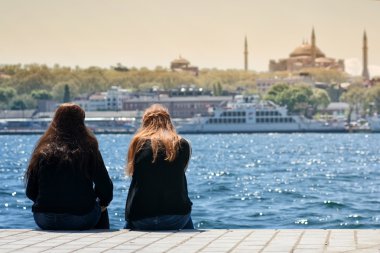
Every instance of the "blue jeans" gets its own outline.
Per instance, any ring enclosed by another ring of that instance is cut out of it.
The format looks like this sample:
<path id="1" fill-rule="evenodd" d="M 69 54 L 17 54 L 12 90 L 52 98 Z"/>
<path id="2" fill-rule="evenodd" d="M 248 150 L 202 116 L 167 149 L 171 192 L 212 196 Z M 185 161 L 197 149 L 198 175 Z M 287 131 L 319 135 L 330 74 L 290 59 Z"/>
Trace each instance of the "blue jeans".
<path id="1" fill-rule="evenodd" d="M 124 227 L 125 229 L 142 230 L 168 230 L 191 229 L 195 229 L 191 218 L 190 213 L 185 215 L 165 215 L 146 218 L 138 220 L 132 221 L 130 223 L 126 222 Z"/>
<path id="2" fill-rule="evenodd" d="M 55 213 L 33 213 L 36 224 L 42 229 L 45 230 L 82 230 L 91 229 L 95 227 L 99 220 L 101 215 L 101 208 L 97 202 L 92 211 L 84 215 L 76 215 L 64 213 L 63 214 Z"/>

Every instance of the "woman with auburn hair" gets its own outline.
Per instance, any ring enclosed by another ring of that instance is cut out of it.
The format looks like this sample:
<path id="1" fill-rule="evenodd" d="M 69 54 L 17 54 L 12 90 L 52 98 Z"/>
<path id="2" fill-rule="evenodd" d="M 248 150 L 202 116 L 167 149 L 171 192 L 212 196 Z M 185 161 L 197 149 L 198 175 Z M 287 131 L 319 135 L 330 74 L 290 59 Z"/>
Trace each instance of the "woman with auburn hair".
<path id="1" fill-rule="evenodd" d="M 42 229 L 51 230 L 80 230 L 96 228 L 109 228 L 108 213 L 106 208 L 113 198 L 113 185 L 106 169 L 95 137 L 87 128 L 84 123 L 85 113 L 77 104 L 66 103 L 59 106 L 55 113 L 53 120 L 46 131 L 39 140 L 35 147 L 25 174 L 26 185 L 26 195 L 34 202 L 32 209 L 36 224 Z"/>
<path id="2" fill-rule="evenodd" d="M 131 141 L 128 152 L 126 171 L 129 176 L 132 176 L 132 181 L 130 186 L 126 203 L 125 216 L 126 223 L 124 228 L 128 229 L 145 230 L 163 230 L 194 229 L 191 217 L 191 211 L 192 203 L 188 196 L 187 183 L 185 173 L 191 154 L 191 149 L 189 143 L 183 138 L 177 134 L 171 120 L 167 109 L 159 104 L 155 104 L 146 109 L 142 119 L 142 124 L 140 128 L 134 136 Z"/>

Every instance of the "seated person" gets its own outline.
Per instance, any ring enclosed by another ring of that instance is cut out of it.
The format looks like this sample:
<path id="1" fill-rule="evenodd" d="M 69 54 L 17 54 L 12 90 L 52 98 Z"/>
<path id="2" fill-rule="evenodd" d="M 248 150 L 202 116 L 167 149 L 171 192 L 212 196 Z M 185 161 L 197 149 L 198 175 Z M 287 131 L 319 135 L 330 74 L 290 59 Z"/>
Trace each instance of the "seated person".
<path id="1" fill-rule="evenodd" d="M 191 211 L 192 203 L 188 196 L 187 184 L 185 172 L 191 155 L 191 149 L 189 143 L 177 134 L 172 123 L 167 109 L 160 105 L 155 104 L 148 108 L 145 112 L 142 119 L 142 125 L 133 138 L 130 144 L 128 154 L 127 173 L 132 176 L 132 181 L 130 186 L 126 204 L 125 215 L 126 223 L 124 228 L 139 230 L 163 230 L 194 229 L 191 217 Z"/>
<path id="2" fill-rule="evenodd" d="M 55 113 L 53 120 L 34 148 L 25 176 L 26 184 L 26 194 L 34 203 L 32 209 L 36 224 L 43 230 L 81 230 L 97 228 L 109 228 L 108 212 L 106 208 L 113 198 L 113 185 L 106 169 L 95 137 L 84 125 L 85 113 L 77 104 L 62 104 Z"/>

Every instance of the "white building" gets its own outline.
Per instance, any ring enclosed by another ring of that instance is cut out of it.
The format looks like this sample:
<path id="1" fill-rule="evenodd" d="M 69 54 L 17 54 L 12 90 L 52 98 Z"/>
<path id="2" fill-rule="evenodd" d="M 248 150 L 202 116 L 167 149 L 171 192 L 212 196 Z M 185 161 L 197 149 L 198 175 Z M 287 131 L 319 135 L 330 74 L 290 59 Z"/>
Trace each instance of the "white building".
<path id="1" fill-rule="evenodd" d="M 128 99 L 130 96 L 130 91 L 126 89 L 122 89 L 121 87 L 117 86 L 112 86 L 111 88 L 107 90 L 106 95 L 106 106 L 107 110 L 109 110 L 118 111 L 123 109 L 123 101 Z"/>
<path id="2" fill-rule="evenodd" d="M 130 92 L 117 86 L 113 86 L 105 92 L 100 92 L 93 94 L 86 99 L 81 99 L 72 101 L 82 107 L 86 111 L 119 111 L 123 109 L 123 101 L 128 99 L 130 96 Z"/>
<path id="3" fill-rule="evenodd" d="M 90 96 L 89 97 L 88 99 L 84 99 L 78 100 L 73 101 L 74 103 L 79 105 L 80 107 L 86 111 L 102 111 L 107 110 L 107 105 L 106 92 L 99 92 L 101 93 L 96 93 Z"/>

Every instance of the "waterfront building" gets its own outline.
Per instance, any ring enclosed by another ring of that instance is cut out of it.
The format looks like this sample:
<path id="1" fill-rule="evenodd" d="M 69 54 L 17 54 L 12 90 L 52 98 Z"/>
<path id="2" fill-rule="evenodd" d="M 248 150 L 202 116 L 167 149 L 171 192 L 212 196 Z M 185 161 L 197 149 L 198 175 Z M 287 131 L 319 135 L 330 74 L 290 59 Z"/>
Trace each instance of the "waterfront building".
<path id="1" fill-rule="evenodd" d="M 13 119 L 28 118 L 32 118 L 35 114 L 35 110 L 29 109 L 25 109 L 27 110 L 0 110 L 0 119 Z"/>
<path id="2" fill-rule="evenodd" d="M 203 88 L 202 87 L 198 87 L 194 84 L 182 84 L 184 85 L 180 85 L 175 88 L 170 89 L 167 93 L 170 97 L 181 96 L 199 96 L 206 95 L 211 96 L 211 91 Z"/>
<path id="3" fill-rule="evenodd" d="M 148 107 L 153 104 L 158 103 L 163 105 L 167 107 L 170 113 L 173 118 L 190 118 L 198 114 L 203 115 L 207 115 L 211 109 L 219 105 L 223 102 L 231 100 L 233 96 L 198 96 L 178 97 L 158 96 L 153 97 L 143 97 L 135 98 L 124 100 L 123 105 L 123 110 L 130 111 L 144 111 Z"/>
<path id="4" fill-rule="evenodd" d="M 91 95 L 86 99 L 80 98 L 73 101 L 73 103 L 77 104 L 83 109 L 86 111 L 102 111 L 107 110 L 106 97 L 106 92 L 98 92 Z"/>
<path id="5" fill-rule="evenodd" d="M 198 76 L 199 72 L 199 70 L 197 66 L 191 66 L 189 61 L 184 58 L 183 59 L 180 55 L 179 58 L 173 60 L 170 65 L 171 70 L 177 72 L 188 72 L 196 76 Z"/>
<path id="6" fill-rule="evenodd" d="M 107 109 L 106 100 L 106 92 L 99 92 L 90 96 L 88 100 L 89 102 L 89 106 L 88 110 L 91 111 L 102 111 Z"/>
<path id="7" fill-rule="evenodd" d="M 314 28 L 312 28 L 311 43 L 305 41 L 299 46 L 294 49 L 290 54 L 288 58 L 277 60 L 270 60 L 269 65 L 269 71 L 273 72 L 276 71 L 287 71 L 292 72 L 297 71 L 308 68 L 336 69 L 344 72 L 344 61 L 341 59 L 338 60 L 333 58 L 328 57 L 317 47 L 316 42 L 316 38 Z"/>
<path id="8" fill-rule="evenodd" d="M 349 111 L 349 104 L 344 102 L 331 102 L 326 108 L 321 110 L 320 114 L 324 116 L 326 120 L 332 119 L 341 120 L 346 120 L 347 116 L 347 112 Z"/>
<path id="9" fill-rule="evenodd" d="M 130 98 L 131 94 L 129 90 L 123 89 L 118 86 L 113 86 L 105 92 L 98 92 L 91 95 L 86 99 L 81 98 L 72 101 L 82 107 L 86 111 L 119 111 L 123 109 L 123 101 Z"/>
<path id="10" fill-rule="evenodd" d="M 59 104 L 57 101 L 48 99 L 38 99 L 37 102 L 37 112 L 46 112 L 55 111 Z"/>
<path id="11" fill-rule="evenodd" d="M 111 88 L 107 90 L 106 97 L 107 102 L 106 103 L 106 109 L 108 110 L 112 110 L 116 111 L 124 109 L 123 108 L 123 101 L 129 98 L 131 94 L 129 90 L 125 89 L 120 88 L 122 87 L 116 86 L 112 86 Z"/>

